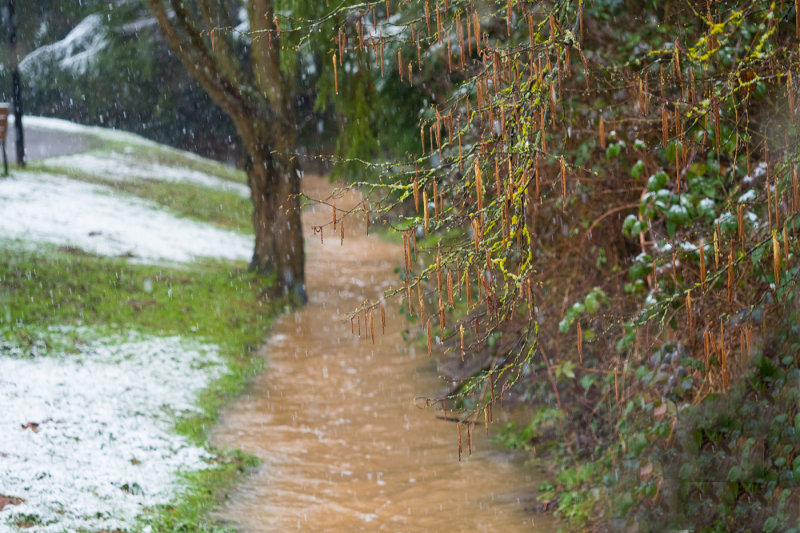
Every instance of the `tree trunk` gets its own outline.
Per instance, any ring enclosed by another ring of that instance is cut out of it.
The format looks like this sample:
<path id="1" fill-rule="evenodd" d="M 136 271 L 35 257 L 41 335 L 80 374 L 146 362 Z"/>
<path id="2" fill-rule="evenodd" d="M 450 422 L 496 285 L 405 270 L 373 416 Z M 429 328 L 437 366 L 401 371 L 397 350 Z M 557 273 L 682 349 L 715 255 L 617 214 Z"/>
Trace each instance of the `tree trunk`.
<path id="1" fill-rule="evenodd" d="M 252 160 L 248 162 L 246 169 L 253 203 L 253 224 L 255 235 L 255 248 L 249 268 L 275 279 L 277 292 L 290 295 L 301 303 L 308 301 L 305 286 L 303 241 L 301 225 L 299 168 L 295 161 L 283 155 L 273 153 L 265 146 L 262 150 L 264 164 L 253 164 Z"/>

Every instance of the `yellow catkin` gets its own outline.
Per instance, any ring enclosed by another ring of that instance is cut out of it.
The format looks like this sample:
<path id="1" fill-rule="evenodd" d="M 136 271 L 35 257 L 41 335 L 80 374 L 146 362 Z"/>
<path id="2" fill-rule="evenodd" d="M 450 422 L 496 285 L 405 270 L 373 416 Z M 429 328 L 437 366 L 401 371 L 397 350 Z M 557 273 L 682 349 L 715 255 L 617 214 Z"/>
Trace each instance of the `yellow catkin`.
<path id="1" fill-rule="evenodd" d="M 333 57 L 334 78 L 335 80 L 335 92 L 338 96 L 338 77 L 337 66 L 336 55 L 334 52 Z"/>
<path id="2" fill-rule="evenodd" d="M 410 267 L 409 250 L 410 246 L 409 241 L 409 236 L 408 232 L 403 232 L 403 244 L 404 260 L 404 264 L 406 279 L 408 278 L 410 271 Z"/>
<path id="3" fill-rule="evenodd" d="M 692 308 L 691 289 L 686 294 L 686 303 L 687 325 L 690 332 L 690 336 L 693 329 L 693 313 Z"/>
<path id="4" fill-rule="evenodd" d="M 424 224 L 424 228 L 427 235 L 429 226 L 429 217 L 428 208 L 427 193 L 423 189 L 423 204 Z"/>
<path id="5" fill-rule="evenodd" d="M 713 236 L 713 244 L 714 250 L 715 268 L 718 269 L 719 267 L 719 226 L 716 227 Z"/>
<path id="6" fill-rule="evenodd" d="M 404 81 L 403 70 L 403 65 L 402 54 L 401 50 L 398 50 L 398 69 L 400 81 L 402 82 Z"/>
<path id="7" fill-rule="evenodd" d="M 478 209 L 480 212 L 483 208 L 483 195 L 482 174 L 479 163 L 476 159 L 474 167 L 475 177 L 475 184 L 477 200 Z"/>
<path id="8" fill-rule="evenodd" d="M 382 301 L 380 305 L 381 320 L 382 330 L 382 334 L 386 334 L 385 333 L 386 320 L 385 307 Z"/>
<path id="9" fill-rule="evenodd" d="M 422 296 L 421 287 L 421 283 L 417 282 L 417 294 L 420 310 L 420 317 L 421 321 L 425 322 L 425 308 Z"/>
<path id="10" fill-rule="evenodd" d="M 469 275 L 469 271 L 468 268 L 465 272 L 465 284 L 467 304 L 467 308 L 468 310 L 471 306 L 471 289 Z"/>
<path id="11" fill-rule="evenodd" d="M 452 273 L 448 270 L 447 275 L 447 283 L 448 299 L 448 303 L 451 308 L 454 307 L 453 284 Z"/>
<path id="12" fill-rule="evenodd" d="M 337 220 L 337 213 L 335 201 L 332 206 L 332 220 L 333 228 L 334 232 L 336 230 Z"/>
<path id="13" fill-rule="evenodd" d="M 774 278 L 776 286 L 780 285 L 780 245 L 777 236 L 777 231 L 773 230 L 772 236 L 773 254 L 773 260 Z"/>
<path id="14" fill-rule="evenodd" d="M 489 405 L 485 406 L 483 411 L 484 413 L 484 421 L 485 433 L 488 437 L 489 414 L 488 413 L 488 406 Z"/>
<path id="15" fill-rule="evenodd" d="M 795 0 L 796 22 L 796 36 L 799 41 L 800 39 L 800 0 Z"/>
<path id="16" fill-rule="evenodd" d="M 375 343 L 374 326 L 373 317 L 373 313 L 370 309 L 369 318 L 370 331 L 371 339 L 373 344 Z"/>
<path id="17" fill-rule="evenodd" d="M 344 220 L 343 220 L 339 222 L 340 230 L 340 246 L 342 246 L 345 235 L 344 230 Z"/>

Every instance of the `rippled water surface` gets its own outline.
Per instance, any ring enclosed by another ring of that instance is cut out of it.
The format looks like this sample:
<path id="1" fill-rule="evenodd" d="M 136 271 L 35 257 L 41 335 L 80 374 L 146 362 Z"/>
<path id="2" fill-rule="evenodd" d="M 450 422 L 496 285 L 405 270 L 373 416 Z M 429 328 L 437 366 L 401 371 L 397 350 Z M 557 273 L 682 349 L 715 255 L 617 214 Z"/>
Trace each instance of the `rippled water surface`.
<path id="1" fill-rule="evenodd" d="M 262 355 L 267 358 L 267 369 L 224 415 L 214 437 L 215 445 L 242 449 L 263 458 L 263 465 L 233 495 L 220 514 L 243 531 L 470 531 L 552 531 L 552 519 L 525 510 L 534 507 L 538 474 L 485 437 L 481 425 L 473 429 L 472 456 L 468 457 L 464 435 L 464 460 L 458 461 L 456 424 L 436 419 L 434 410 L 420 410 L 413 405 L 414 396 L 438 394 L 443 385 L 431 359 L 404 342 L 401 332 L 406 327 L 391 303 L 387 306 L 386 332 L 382 336 L 379 314 L 375 315 L 375 343 L 366 335 L 352 336 L 350 323 L 341 318 L 367 298 L 374 298 L 398 280 L 392 269 L 402 261 L 402 247 L 365 234 L 363 219 L 346 218 L 344 243 L 326 227 L 324 245 L 310 228 L 331 221 L 331 207 L 316 205 L 303 213 L 307 242 L 307 279 L 310 301 L 303 309 L 278 321 Z M 332 189 L 323 178 L 305 177 L 304 189 L 311 198 L 327 198 Z M 347 207 L 359 200 L 352 195 L 337 200 L 337 207 Z"/>

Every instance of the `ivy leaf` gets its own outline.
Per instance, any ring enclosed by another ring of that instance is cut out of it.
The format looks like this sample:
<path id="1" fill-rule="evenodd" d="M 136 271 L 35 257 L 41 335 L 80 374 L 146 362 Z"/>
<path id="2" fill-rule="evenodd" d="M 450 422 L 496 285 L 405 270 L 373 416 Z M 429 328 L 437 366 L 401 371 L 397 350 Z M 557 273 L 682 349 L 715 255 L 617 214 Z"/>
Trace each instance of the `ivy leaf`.
<path id="1" fill-rule="evenodd" d="M 635 165 L 631 168 L 631 174 L 634 178 L 638 180 L 640 177 L 644 169 L 644 163 L 642 160 L 638 160 Z"/>
<path id="2" fill-rule="evenodd" d="M 768 518 L 764 523 L 763 530 L 766 533 L 770 533 L 776 529 L 778 525 L 778 521 L 776 517 L 772 517 Z"/>

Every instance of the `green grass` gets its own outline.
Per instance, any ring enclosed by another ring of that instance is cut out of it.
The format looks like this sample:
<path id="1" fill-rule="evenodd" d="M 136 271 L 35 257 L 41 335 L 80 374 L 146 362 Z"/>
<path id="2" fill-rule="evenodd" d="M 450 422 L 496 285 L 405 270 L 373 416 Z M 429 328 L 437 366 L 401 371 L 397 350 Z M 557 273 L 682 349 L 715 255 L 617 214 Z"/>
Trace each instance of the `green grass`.
<path id="1" fill-rule="evenodd" d="M 190 183 L 177 184 L 163 181 L 135 178 L 127 178 L 123 181 L 115 181 L 72 169 L 59 168 L 53 170 L 77 180 L 109 186 L 115 190 L 153 201 L 175 215 L 203 222 L 211 223 L 224 228 L 234 230 L 247 234 L 252 234 L 252 204 L 250 200 L 228 192 L 213 189 Z"/>
<path id="2" fill-rule="evenodd" d="M 187 339 L 216 343 L 230 370 L 197 397 L 198 413 L 176 419 L 176 431 L 198 445 L 207 446 L 207 429 L 215 423 L 221 407 L 243 390 L 247 380 L 262 368 L 262 360 L 254 356 L 254 350 L 263 342 L 272 321 L 286 306 L 285 300 L 271 300 L 266 296 L 272 282 L 247 271 L 243 263 L 207 262 L 171 267 L 132 264 L 120 259 L 98 257 L 81 252 L 49 247 L 35 251 L 7 245 L 0 251 L 0 336 L 31 351 L 62 352 L 90 340 L 84 336 L 130 329 L 154 335 L 180 335 Z M 257 460 L 242 453 L 214 451 L 219 455 L 213 468 L 184 475 L 185 490 L 171 504 L 160 507 L 143 517 L 143 524 L 150 524 L 155 531 L 216 531 L 209 513 L 223 493 Z M 79 329 L 65 340 L 63 333 L 49 331 L 48 327 L 64 324 L 92 326 L 85 330 Z"/>
<path id="3" fill-rule="evenodd" d="M 4 250 L 0 254 L 0 308 L 7 310 L 0 317 L 0 332 L 8 339 L 29 347 L 44 344 L 49 350 L 65 348 L 56 344 L 57 336 L 47 332 L 47 326 L 65 324 L 86 324 L 96 330 L 132 329 L 156 335 L 178 335 L 218 344 L 230 371 L 211 385 L 198 398 L 199 412 L 176 420 L 176 431 L 200 446 L 207 446 L 207 429 L 214 424 L 222 406 L 242 390 L 248 378 L 261 369 L 261 359 L 253 357 L 253 351 L 261 344 L 274 317 L 283 309 L 285 302 L 266 299 L 269 281 L 247 272 L 243 264 L 210 262 L 175 268 L 131 264 L 123 260 L 98 257 L 51 248 L 44 251 Z M 209 514 L 222 493 L 234 483 L 246 469 L 257 463 L 254 458 L 237 452 L 220 452 L 215 467 L 184 475 L 185 491 L 172 503 L 161 507 L 143 517 L 143 523 L 151 525 L 155 531 L 217 531 Z M 76 345 L 88 339 L 74 338 Z"/>
<path id="4" fill-rule="evenodd" d="M 224 493 L 231 488 L 240 477 L 258 464 L 258 460 L 248 455 L 233 450 L 218 454 L 216 468 L 185 474 L 182 478 L 187 488 L 180 499 L 171 505 L 161 506 L 153 512 L 142 517 L 142 523 L 151 527 L 153 532 L 227 532 L 235 530 L 220 524 L 208 515 L 210 506 L 217 502 L 217 495 Z"/>

